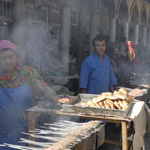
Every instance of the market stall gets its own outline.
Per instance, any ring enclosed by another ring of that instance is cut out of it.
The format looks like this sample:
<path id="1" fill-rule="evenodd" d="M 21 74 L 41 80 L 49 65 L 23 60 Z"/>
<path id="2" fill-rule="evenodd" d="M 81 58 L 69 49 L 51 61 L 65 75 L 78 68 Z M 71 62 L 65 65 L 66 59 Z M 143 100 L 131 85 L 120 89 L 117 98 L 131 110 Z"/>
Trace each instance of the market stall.
<path id="1" fill-rule="evenodd" d="M 127 150 L 128 148 L 128 130 L 127 125 L 132 122 L 133 122 L 134 126 L 134 134 L 132 140 L 133 146 L 132 144 L 133 150 L 140 150 L 143 146 L 144 148 L 144 141 L 143 137 L 148 129 L 149 125 L 149 109 L 145 103 L 145 102 L 134 99 L 129 96 L 131 91 L 126 93 L 128 95 L 122 95 L 120 92 L 121 87 L 119 90 L 110 95 L 110 93 L 102 93 L 102 95 L 80 94 L 77 96 L 72 98 L 72 100 L 67 104 L 63 104 L 62 107 L 57 108 L 59 109 L 54 109 L 50 108 L 48 104 L 46 103 L 43 105 L 36 106 L 27 110 L 26 113 L 26 117 L 28 120 L 28 130 L 30 131 L 34 131 L 35 129 L 35 123 L 36 117 L 42 114 L 52 116 L 59 115 L 63 117 L 64 116 L 72 116 L 87 119 L 105 121 L 113 123 L 120 123 L 121 125 L 121 142 L 114 141 L 110 141 L 109 139 L 102 140 L 101 145 L 103 142 L 121 146 L 122 146 L 122 150 Z M 102 108 L 102 107 L 99 103 L 99 102 L 103 102 L 103 104 L 107 103 L 106 108 Z M 28 136 L 30 141 L 34 141 L 36 137 L 32 136 Z M 127 102 L 124 104 L 128 104 L 127 107 L 123 106 L 123 102 Z M 91 102 L 94 102 L 98 104 L 97 106 L 92 106 L 95 105 Z M 33 146 L 31 142 L 29 146 Z M 113 104 L 114 106 L 111 107 L 112 102 Z M 98 131 L 101 133 L 102 129 Z M 100 141 L 99 137 L 97 140 Z M 114 105 L 116 103 L 119 105 Z M 108 107 L 107 109 L 108 105 L 109 103 L 109 109 Z M 81 143 L 84 145 L 84 142 Z"/>
<path id="2" fill-rule="evenodd" d="M 99 115 L 97 116 L 80 114 L 72 113 L 65 113 L 60 110 L 55 111 L 53 110 L 48 110 L 40 108 L 37 106 L 27 110 L 27 114 L 29 122 L 29 130 L 34 130 L 35 128 L 35 118 L 40 114 L 54 115 L 55 114 L 61 115 L 78 116 L 84 118 L 92 119 L 97 120 L 101 120 L 114 123 L 121 123 L 122 131 L 121 129 L 122 139 L 122 143 L 113 142 L 112 140 L 111 144 L 115 144 L 122 145 L 122 149 L 125 150 L 127 150 L 128 146 L 127 137 L 127 124 L 132 121 L 134 122 L 135 128 L 135 136 L 134 141 L 133 143 L 135 147 L 138 146 L 142 146 L 144 145 L 143 140 L 143 135 L 145 134 L 146 130 L 146 126 L 148 126 L 147 121 L 147 117 L 148 109 L 144 102 L 136 101 L 138 102 L 134 102 L 132 107 L 131 107 L 130 111 L 127 116 L 128 117 L 112 117 Z M 32 138 L 31 136 L 30 139 L 34 140 L 33 136 Z M 137 142 L 139 142 L 140 140 L 141 144 Z M 139 149 L 133 148 L 137 150 Z M 140 124 L 141 124 L 143 125 L 140 126 Z M 140 127 L 139 129 L 139 125 Z M 107 140 L 106 141 L 107 143 Z"/>
<path id="3" fill-rule="evenodd" d="M 128 107 L 128 108 L 120 110 L 115 107 L 114 109 L 107 108 L 103 108 L 84 106 L 80 107 L 81 106 L 76 104 L 81 104 L 81 100 L 82 98 L 82 104 L 86 105 L 85 104 L 85 100 L 86 101 L 90 104 L 91 104 L 90 100 L 92 100 L 97 101 L 94 99 L 96 95 L 82 94 L 81 93 L 80 98 L 79 100 L 79 95 L 72 100 L 69 104 L 64 104 L 60 110 L 56 110 L 40 108 L 37 106 L 27 110 L 27 116 L 29 123 L 29 130 L 33 130 L 35 127 L 35 117 L 41 114 L 52 115 L 56 115 L 75 116 L 83 118 L 95 120 L 100 120 L 115 123 L 120 123 L 121 125 L 121 132 L 122 142 L 110 141 L 106 139 L 105 138 L 105 142 L 117 145 L 121 145 L 123 150 L 126 150 L 128 147 L 128 145 L 127 124 L 133 121 L 134 125 L 135 132 L 133 140 L 133 148 L 137 150 L 137 145 L 140 147 L 144 146 L 143 137 L 146 131 L 147 121 L 147 117 L 149 114 L 149 110 L 147 106 L 144 102 L 133 99 L 133 101 L 129 102 Z M 113 99 L 113 102 L 120 102 L 120 98 L 115 99 L 109 95 L 109 98 Z M 34 140 L 34 138 L 30 136 L 30 139 Z M 141 123 L 140 127 L 140 131 L 138 125 Z M 108 100 L 108 96 L 107 99 L 104 100 Z M 112 96 L 114 96 L 114 95 L 110 95 Z M 114 93 L 117 94 L 119 93 Z"/>

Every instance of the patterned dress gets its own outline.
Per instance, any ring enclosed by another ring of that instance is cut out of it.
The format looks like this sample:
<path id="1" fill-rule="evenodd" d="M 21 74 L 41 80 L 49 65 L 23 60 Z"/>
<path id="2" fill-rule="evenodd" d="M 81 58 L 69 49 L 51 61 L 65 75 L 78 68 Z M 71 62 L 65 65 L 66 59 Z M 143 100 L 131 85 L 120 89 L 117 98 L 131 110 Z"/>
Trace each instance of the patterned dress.
<path id="1" fill-rule="evenodd" d="M 56 97 L 56 95 L 55 91 L 48 86 L 39 74 L 35 69 L 29 66 L 23 66 L 20 71 L 21 74 L 23 79 L 28 87 L 29 87 L 32 93 L 33 97 L 38 97 L 38 96 L 43 98 L 47 100 L 51 100 L 55 95 Z M 16 88 L 22 85 L 22 83 L 17 73 L 15 74 L 10 78 L 12 79 L 8 79 L 6 75 L 1 75 L 0 78 L 0 87 L 5 88 Z"/>

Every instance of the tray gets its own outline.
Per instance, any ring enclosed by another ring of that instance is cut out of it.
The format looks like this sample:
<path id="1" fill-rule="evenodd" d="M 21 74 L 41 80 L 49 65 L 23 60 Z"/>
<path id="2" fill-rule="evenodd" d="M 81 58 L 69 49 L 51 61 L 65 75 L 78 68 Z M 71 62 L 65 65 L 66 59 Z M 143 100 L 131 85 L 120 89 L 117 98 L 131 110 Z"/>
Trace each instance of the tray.
<path id="1" fill-rule="evenodd" d="M 62 107 L 62 111 L 65 112 L 73 113 L 94 115 L 112 116 L 121 117 L 127 117 L 127 116 L 132 104 L 132 101 L 129 105 L 127 110 L 111 109 L 96 107 L 81 106 L 73 105 L 79 102 L 86 102 L 93 99 L 96 95 L 97 96 L 99 95 L 91 94 L 79 94 L 78 97 L 75 98 L 74 101 L 72 99 L 72 105 L 71 103 L 67 104 L 63 104 Z"/>

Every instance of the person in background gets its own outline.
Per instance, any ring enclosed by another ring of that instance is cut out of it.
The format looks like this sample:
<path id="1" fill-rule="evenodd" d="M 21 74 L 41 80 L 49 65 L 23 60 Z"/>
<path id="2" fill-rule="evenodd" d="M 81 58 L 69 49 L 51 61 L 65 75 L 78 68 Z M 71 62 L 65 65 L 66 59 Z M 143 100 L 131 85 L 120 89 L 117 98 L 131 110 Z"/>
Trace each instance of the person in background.
<path id="1" fill-rule="evenodd" d="M 10 41 L 6 40 L 1 40 L 0 43 L 0 121 L 0 144 L 6 143 L 13 144 L 18 144 L 18 142 L 21 136 L 21 132 L 27 132 L 27 122 L 24 118 L 24 111 L 29 108 L 32 107 L 32 98 L 36 95 L 41 97 L 42 95 L 43 99 L 50 100 L 53 104 L 58 105 L 62 103 L 68 102 L 70 100 L 67 98 L 63 98 L 61 99 L 44 81 L 39 74 L 33 67 L 29 66 L 22 66 L 20 62 L 18 54 L 16 45 Z M 13 148 L 5 147 L 1 147 L 0 145 L 0 150 L 10 150 Z"/>
<path id="2" fill-rule="evenodd" d="M 125 45 L 127 41 L 127 39 L 124 35 L 124 37 L 122 37 L 119 44 L 118 43 L 118 47 L 119 51 L 118 52 L 119 56 L 124 57 L 122 58 L 126 57 L 126 54 L 125 49 L 126 49 Z"/>
<path id="3" fill-rule="evenodd" d="M 104 92 L 109 92 L 107 91 L 113 92 L 114 90 L 114 85 L 118 84 L 117 83 L 116 78 L 113 72 L 110 62 L 109 57 L 104 54 L 105 52 L 106 47 L 105 38 L 101 36 L 97 36 L 93 39 L 92 43 L 95 51 L 86 58 L 85 59 L 81 65 L 79 80 L 79 89 L 81 93 L 98 94 L 100 94 Z"/>
<path id="4" fill-rule="evenodd" d="M 127 61 L 131 63 L 133 65 L 136 60 L 135 47 L 132 41 L 127 41 L 125 44 L 125 46 L 126 50 L 125 48 L 126 53 L 126 57 Z"/>
<path id="5" fill-rule="evenodd" d="M 106 47 L 105 54 L 109 57 L 111 61 L 114 61 L 114 54 L 115 50 L 113 45 L 114 44 L 110 43 L 110 39 L 109 35 L 106 35 L 105 37 Z"/>
<path id="6" fill-rule="evenodd" d="M 127 86 L 127 88 L 130 84 L 129 82 L 131 75 L 131 70 L 132 72 L 136 64 L 136 59 L 134 47 L 133 43 L 131 41 L 127 41 L 127 38 L 125 37 L 124 36 L 121 40 L 121 44 L 119 45 L 119 49 L 117 58 L 116 63 L 117 61 L 117 66 L 120 78 L 118 80 L 118 85 L 123 86 Z"/>
<path id="7" fill-rule="evenodd" d="M 76 66 L 77 52 L 77 46 L 76 41 L 73 37 L 70 42 L 69 57 L 70 61 L 69 59 L 69 74 L 71 74 L 71 75 L 76 73 Z"/>
<path id="8" fill-rule="evenodd" d="M 89 55 L 90 49 L 90 37 L 88 33 L 85 37 L 84 44 L 83 52 L 87 54 L 88 55 Z"/>
<path id="9" fill-rule="evenodd" d="M 109 35 L 105 35 L 105 39 L 106 45 L 105 55 L 107 55 L 109 57 L 110 61 L 110 62 L 112 66 L 113 71 L 116 77 L 118 76 L 118 72 L 116 64 L 115 55 L 115 45 L 116 47 L 115 42 L 110 42 L 110 36 Z"/>
<path id="10" fill-rule="evenodd" d="M 136 54 L 137 63 L 140 65 L 144 64 L 146 55 L 146 47 L 144 45 L 143 41 L 140 39 L 139 38 L 138 45 L 135 46 L 135 50 Z"/>

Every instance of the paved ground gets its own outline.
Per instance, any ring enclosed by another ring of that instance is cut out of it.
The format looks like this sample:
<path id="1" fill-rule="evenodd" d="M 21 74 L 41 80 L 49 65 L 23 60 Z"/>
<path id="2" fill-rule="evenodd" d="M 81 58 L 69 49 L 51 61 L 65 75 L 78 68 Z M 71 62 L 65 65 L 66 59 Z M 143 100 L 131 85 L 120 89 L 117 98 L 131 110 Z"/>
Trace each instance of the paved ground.
<path id="1" fill-rule="evenodd" d="M 120 142 L 120 131 L 117 131 L 115 128 L 115 124 L 113 123 L 107 123 L 105 127 L 105 136 L 107 140 L 111 140 L 115 141 Z M 121 147 L 119 146 L 114 145 L 110 144 L 108 144 L 104 143 L 99 149 L 100 150 L 121 150 Z"/>
<path id="2" fill-rule="evenodd" d="M 106 123 L 105 129 L 105 133 L 106 139 L 115 141 L 120 142 L 121 136 L 120 131 L 118 132 L 116 132 L 115 128 L 115 124 L 113 123 L 108 123 L 107 125 Z M 110 144 L 108 144 L 104 143 L 99 149 L 100 150 L 121 150 L 121 147 L 119 146 L 114 145 Z M 142 149 L 140 150 L 150 150 L 150 132 L 147 132 L 144 137 L 145 147 Z M 129 131 L 128 130 L 128 134 L 131 134 L 133 131 L 132 126 L 133 128 L 132 124 L 131 127 Z M 148 107 L 150 108 L 150 101 L 149 99 L 149 103 Z M 130 146 L 132 144 L 130 140 L 129 143 Z"/>
<path id="3" fill-rule="evenodd" d="M 111 140 L 119 142 L 121 141 L 121 135 L 120 131 L 116 132 L 115 125 L 114 123 L 107 123 L 105 127 L 105 135 L 107 140 Z M 121 150 L 121 147 L 119 146 L 114 145 L 110 144 L 108 144 L 104 143 L 99 149 L 100 150 Z M 145 148 L 141 149 L 142 150 L 150 150 L 150 133 L 146 133 L 144 137 L 145 144 Z M 128 134 L 131 134 L 133 131 L 132 126 L 133 128 L 132 124 L 131 127 L 129 131 L 128 130 Z M 130 145 L 132 144 L 130 140 L 128 144 Z M 128 150 L 130 150 L 129 148 Z"/>
<path id="4" fill-rule="evenodd" d="M 145 138 L 145 150 L 150 150 L 150 133 L 146 133 Z"/>

